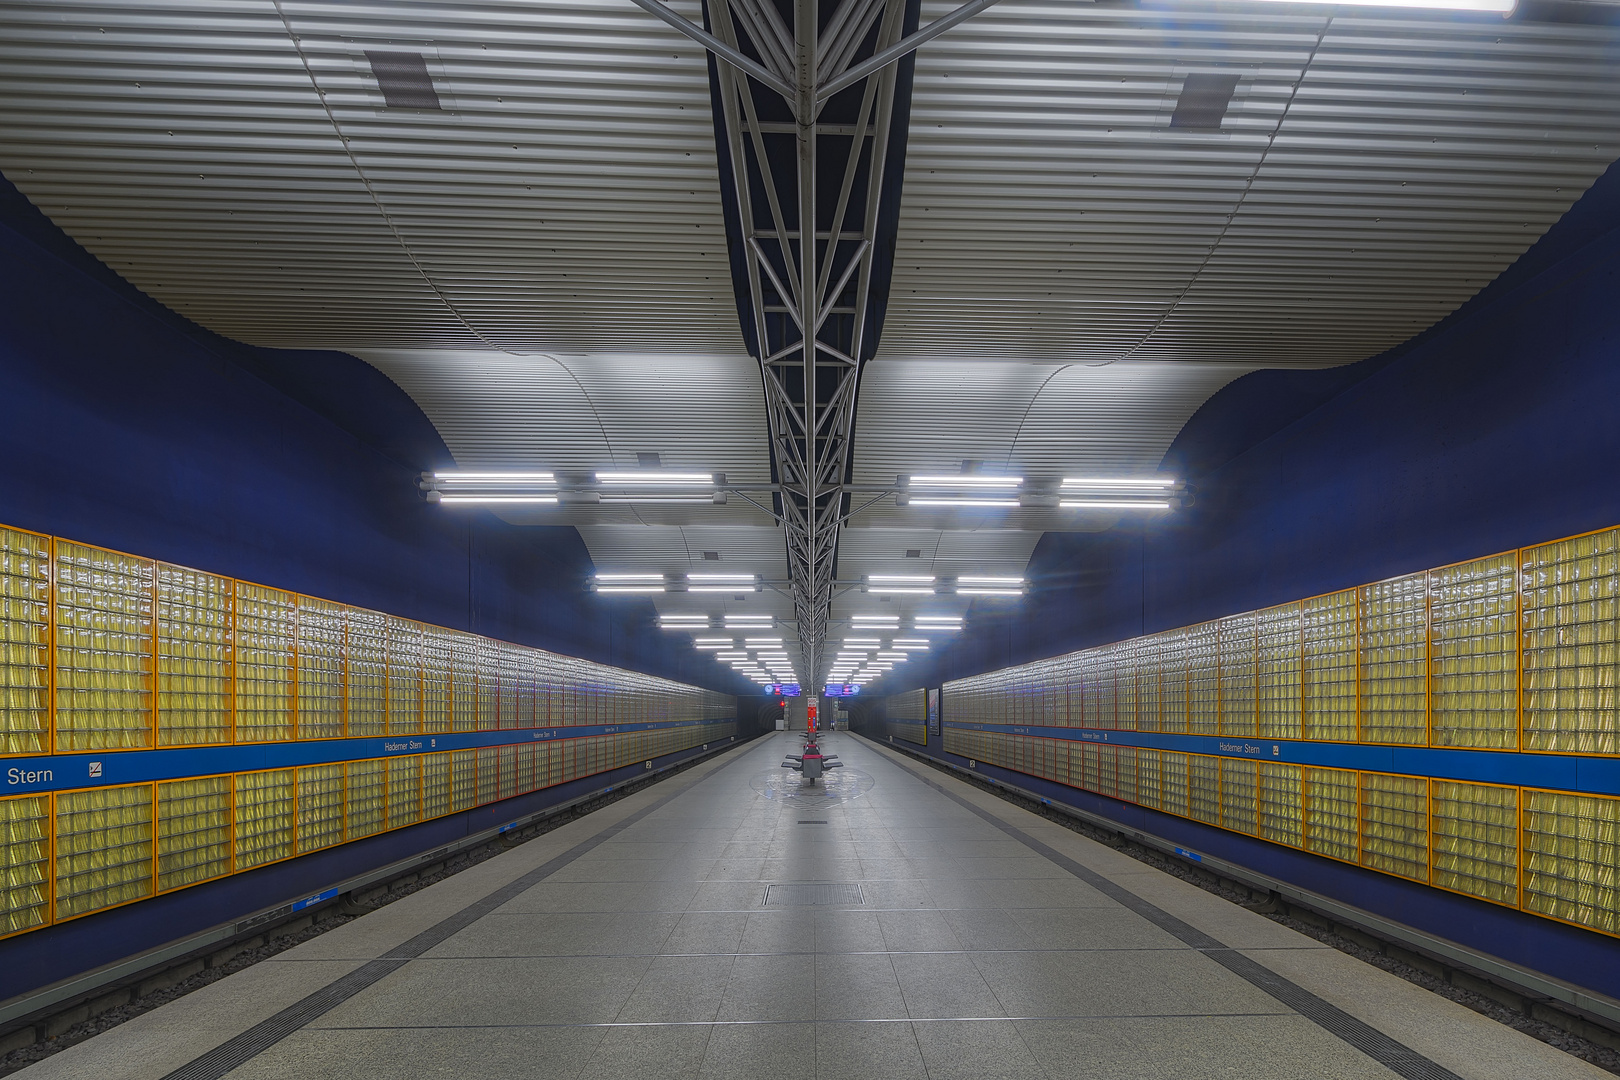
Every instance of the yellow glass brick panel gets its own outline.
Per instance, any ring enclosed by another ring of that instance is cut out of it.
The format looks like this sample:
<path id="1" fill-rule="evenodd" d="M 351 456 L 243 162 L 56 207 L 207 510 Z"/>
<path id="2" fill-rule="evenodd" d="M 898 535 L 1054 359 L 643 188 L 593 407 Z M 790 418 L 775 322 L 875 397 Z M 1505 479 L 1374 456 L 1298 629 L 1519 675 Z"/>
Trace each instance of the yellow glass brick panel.
<path id="1" fill-rule="evenodd" d="M 1512 553 L 1435 570 L 1430 574 L 1430 736 L 1432 745 L 1500 749 L 1517 748 L 1517 558 Z"/>
<path id="2" fill-rule="evenodd" d="M 423 818 L 421 804 L 422 766 L 423 758 L 418 756 L 406 756 L 387 759 L 387 828 L 394 829 L 418 822 Z"/>
<path id="3" fill-rule="evenodd" d="M 1220 825 L 1224 828 L 1252 835 L 1257 833 L 1256 763 L 1248 760 L 1224 758 L 1219 759 L 1220 784 Z"/>
<path id="4" fill-rule="evenodd" d="M 1357 774 L 1353 771 L 1314 767 L 1303 767 L 1304 849 L 1350 862 L 1358 861 L 1359 819 L 1357 792 Z"/>
<path id="5" fill-rule="evenodd" d="M 415 734 L 422 732 L 423 655 L 423 629 L 421 624 L 388 616 L 387 623 L 388 649 L 388 734 Z"/>
<path id="6" fill-rule="evenodd" d="M 501 696 L 499 652 L 499 643 L 483 638 L 474 638 L 474 650 L 477 729 L 483 731 L 495 730 L 501 727 Z"/>
<path id="7" fill-rule="evenodd" d="M 452 752 L 452 787 L 451 808 L 455 811 L 461 811 L 477 805 L 479 792 L 477 780 L 478 766 L 478 750 L 464 750 Z"/>
<path id="8" fill-rule="evenodd" d="M 382 760 L 350 761 L 346 766 L 345 828 L 347 839 L 351 840 L 377 833 L 385 829 L 388 789 L 387 762 Z"/>
<path id="9" fill-rule="evenodd" d="M 470 634 L 450 632 L 449 642 L 451 650 L 452 672 L 452 731 L 476 731 L 480 727 L 479 706 L 479 661 L 480 639 Z"/>
<path id="10" fill-rule="evenodd" d="M 535 743 L 519 744 L 515 749 L 515 793 L 520 794 L 532 792 L 542 785 L 538 778 L 537 767 L 537 753 L 542 751 Z M 655 756 L 654 738 L 648 737 L 644 744 L 647 757 Z"/>
<path id="11" fill-rule="evenodd" d="M 1209 622 L 1188 629 L 1184 634 L 1183 653 L 1186 670 L 1187 729 L 1190 733 L 1211 735 L 1218 734 L 1220 721 L 1219 622 Z"/>
<path id="12" fill-rule="evenodd" d="M 32 929 L 49 921 L 50 841 L 49 799 L 43 795 L 0 799 L 0 936 Z"/>
<path id="13" fill-rule="evenodd" d="M 157 842 L 158 892 L 172 890 L 231 873 L 231 777 L 217 776 L 164 782 L 157 784 Z"/>
<path id="14" fill-rule="evenodd" d="M 1257 834 L 1264 839 L 1294 847 L 1303 847 L 1303 774 L 1301 766 L 1261 761 L 1257 766 L 1256 781 Z"/>
<path id="15" fill-rule="evenodd" d="M 427 754 L 423 759 L 423 819 L 430 819 L 447 815 L 454 810 L 454 774 L 452 754 L 448 753 Z"/>
<path id="16" fill-rule="evenodd" d="M 153 895 L 153 788 L 151 783 L 57 794 L 55 801 L 55 914 L 61 920 Z"/>
<path id="17" fill-rule="evenodd" d="M 297 600 L 297 727 L 299 739 L 325 739 L 343 737 L 346 612 L 342 606 L 300 595 Z"/>
<path id="18" fill-rule="evenodd" d="M 1075 668 L 1084 673 L 1082 708 L 1086 726 L 1103 729 L 1116 729 L 1118 725 L 1118 699 L 1116 674 L 1105 649 L 1085 654 Z"/>
<path id="19" fill-rule="evenodd" d="M 287 858 L 294 854 L 296 818 L 296 776 L 292 768 L 237 774 L 234 787 L 234 818 L 235 866 L 238 871 Z"/>
<path id="20" fill-rule="evenodd" d="M 499 690 L 497 724 L 501 729 L 514 729 L 520 726 L 519 715 L 521 672 L 520 651 L 518 647 L 504 642 L 495 642 L 495 656 L 498 666 L 497 670 Z M 620 700 L 627 700 L 629 695 L 623 695 Z"/>
<path id="21" fill-rule="evenodd" d="M 475 799 L 475 805 L 485 805 L 497 801 L 499 788 L 499 747 L 479 748 L 476 752 L 477 783 Z"/>
<path id="22" fill-rule="evenodd" d="M 1296 602 L 1266 609 L 1256 613 L 1257 684 L 1256 688 L 1258 735 L 1267 738 L 1296 739 L 1302 737 L 1300 709 L 1301 705 L 1302 605 Z"/>
<path id="23" fill-rule="evenodd" d="M 38 754 L 48 752 L 49 664 L 49 537 L 15 530 L 0 529 L 0 754 Z M 0 923 L 0 933 L 10 932 Z"/>
<path id="24" fill-rule="evenodd" d="M 1154 808 L 1160 808 L 1162 803 L 1163 779 L 1163 752 L 1151 749 L 1137 748 L 1137 802 L 1142 805 Z"/>
<path id="25" fill-rule="evenodd" d="M 1161 729 L 1162 709 L 1160 690 L 1162 679 L 1159 641 L 1155 638 L 1141 638 L 1136 640 L 1135 656 L 1136 678 L 1135 682 L 1137 730 L 1148 731 L 1157 731 Z"/>
<path id="26" fill-rule="evenodd" d="M 296 604 L 294 594 L 237 581 L 235 603 L 235 733 L 237 742 L 286 741 L 294 737 L 292 721 Z"/>
<path id="27" fill-rule="evenodd" d="M 1428 782 L 1426 778 L 1366 772 L 1361 775 L 1361 863 L 1375 869 L 1420 881 L 1428 881 Z"/>
<path id="28" fill-rule="evenodd" d="M 1100 790 L 1100 763 L 1097 745 L 1092 743 L 1081 743 L 1077 748 L 1080 753 L 1080 770 L 1078 779 L 1080 788 L 1095 792 Z"/>
<path id="29" fill-rule="evenodd" d="M 59 751 L 142 748 L 153 745 L 153 564 L 146 560 L 62 541 L 56 542 L 56 744 Z"/>
<path id="30" fill-rule="evenodd" d="M 1138 760 L 1139 752 L 1135 747 L 1118 747 L 1116 770 L 1117 798 L 1129 802 L 1138 802 Z"/>
<path id="31" fill-rule="evenodd" d="M 437 627 L 423 626 L 423 732 L 428 733 L 445 733 L 454 729 L 455 689 L 455 653 L 451 632 Z"/>
<path id="32" fill-rule="evenodd" d="M 297 829 L 298 851 L 303 854 L 344 842 L 344 767 L 340 764 L 327 764 L 297 768 Z"/>
<path id="33" fill-rule="evenodd" d="M 1620 858 L 1620 799 L 1525 789 L 1523 814 L 1524 872 L 1524 909 L 1612 934 L 1620 933 L 1620 882 L 1616 881 Z"/>
<path id="34" fill-rule="evenodd" d="M 1157 636 L 1157 652 L 1160 663 L 1159 695 L 1160 701 L 1160 731 L 1179 733 L 1187 731 L 1187 677 L 1184 635 L 1183 631 L 1178 630 Z"/>
<path id="35" fill-rule="evenodd" d="M 1246 613 L 1219 620 L 1220 733 L 1251 737 L 1256 734 L 1257 618 L 1254 613 Z"/>
<path id="36" fill-rule="evenodd" d="M 1302 644 L 1302 735 L 1307 739 L 1349 741 L 1356 740 L 1356 669 L 1357 647 L 1356 624 L 1356 590 L 1347 590 L 1304 601 L 1301 606 Z"/>
<path id="37" fill-rule="evenodd" d="M 387 616 L 363 609 L 349 608 L 347 614 L 346 669 L 344 684 L 346 699 L 346 734 L 350 737 L 384 735 L 388 727 L 388 645 Z"/>
<path id="38" fill-rule="evenodd" d="M 1217 757 L 1188 754 L 1188 816 L 1210 824 L 1219 824 L 1221 820 L 1220 775 L 1220 763 Z"/>
<path id="39" fill-rule="evenodd" d="M 161 563 L 157 564 L 157 733 L 159 746 L 215 744 L 230 742 L 230 673 L 234 584 L 230 579 Z"/>
<path id="40" fill-rule="evenodd" d="M 1431 803 L 1431 830 L 1433 849 L 1433 884 L 1511 906 L 1517 905 L 1518 847 L 1518 788 L 1433 780 Z"/>
<path id="41" fill-rule="evenodd" d="M 498 776 L 497 790 L 494 796 L 497 801 L 511 798 L 518 794 L 518 748 L 511 745 L 498 748 L 496 765 Z M 626 736 L 621 736 L 616 738 L 622 745 Z M 625 764 L 628 758 L 621 758 L 618 764 Z"/>
<path id="42" fill-rule="evenodd" d="M 1184 753 L 1164 751 L 1162 755 L 1161 774 L 1161 795 L 1160 810 L 1185 817 L 1189 816 L 1188 755 Z"/>
<path id="43" fill-rule="evenodd" d="M 1116 726 L 1122 730 L 1136 730 L 1139 703 L 1136 641 L 1119 642 L 1113 653 L 1116 675 L 1115 685 L 1116 703 Z"/>
<path id="44" fill-rule="evenodd" d="M 1360 740 L 1364 742 L 1418 745 L 1427 742 L 1426 713 L 1428 573 L 1392 579 L 1361 587 L 1360 594 Z"/>
<path id="45" fill-rule="evenodd" d="M 1524 748 L 1532 750 L 1611 754 L 1620 752 L 1620 707 L 1616 684 L 1620 661 L 1620 531 L 1611 530 L 1524 550 L 1522 567 L 1523 699 Z"/>

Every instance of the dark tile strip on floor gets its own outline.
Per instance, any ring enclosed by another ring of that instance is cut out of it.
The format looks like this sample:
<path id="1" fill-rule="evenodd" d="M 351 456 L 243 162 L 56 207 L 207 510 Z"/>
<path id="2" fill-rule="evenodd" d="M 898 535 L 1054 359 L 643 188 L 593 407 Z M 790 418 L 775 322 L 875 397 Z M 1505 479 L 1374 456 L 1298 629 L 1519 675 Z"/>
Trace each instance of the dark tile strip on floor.
<path id="1" fill-rule="evenodd" d="M 885 758 L 888 764 L 948 798 L 1038 854 L 1180 940 L 1406 1080 L 1462 1080 L 1455 1073 L 1151 903 L 1127 889 L 1093 871 L 931 779 Z"/>
<path id="2" fill-rule="evenodd" d="M 518 878 L 446 918 L 406 942 L 331 983 L 166 1075 L 165 1080 L 219 1080 L 232 1071 L 370 986 L 492 912 L 685 793 L 690 787 L 671 793 L 606 828 Z M 741 754 L 718 767 L 697 783 L 707 780 L 731 764 L 750 755 Z"/>

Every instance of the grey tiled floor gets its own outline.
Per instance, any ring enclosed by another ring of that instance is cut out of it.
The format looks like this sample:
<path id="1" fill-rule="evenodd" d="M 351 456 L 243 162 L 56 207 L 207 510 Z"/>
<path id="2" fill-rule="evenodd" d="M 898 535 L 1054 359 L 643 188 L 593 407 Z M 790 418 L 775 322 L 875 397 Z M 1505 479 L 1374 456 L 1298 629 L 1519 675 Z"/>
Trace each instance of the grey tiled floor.
<path id="1" fill-rule="evenodd" d="M 59 1076 L 158 1077 L 311 989 L 310 971 L 346 971 L 684 784 L 674 800 L 229 1074 L 237 1078 L 470 1077 L 794 1078 L 1149 1078 L 1380 1078 L 1395 1074 L 920 781 L 920 767 L 840 733 L 830 748 L 875 779 L 869 793 L 845 803 L 763 797 L 758 782 L 797 738 L 783 734 L 651 789 L 245 972 L 261 1007 L 232 1027 L 233 977 L 35 1066 L 30 1080 Z M 1152 880 L 1156 902 L 1468 1078 L 1605 1076 L 1587 1065 L 1177 881 Z M 1140 889 L 1144 866 L 961 784 L 961 796 L 1112 880 Z M 769 882 L 858 882 L 865 903 L 836 908 L 763 906 Z"/>

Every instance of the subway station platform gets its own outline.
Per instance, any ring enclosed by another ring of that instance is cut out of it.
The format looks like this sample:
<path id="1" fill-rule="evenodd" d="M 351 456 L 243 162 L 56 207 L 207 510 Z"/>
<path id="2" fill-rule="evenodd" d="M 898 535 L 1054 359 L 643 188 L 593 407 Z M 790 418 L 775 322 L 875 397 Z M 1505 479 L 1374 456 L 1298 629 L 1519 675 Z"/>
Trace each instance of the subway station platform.
<path id="1" fill-rule="evenodd" d="M 825 742 L 848 766 L 814 794 L 778 763 L 800 738 L 785 732 L 753 742 L 31 1066 L 28 1080 L 103 1078 L 533 1077 L 946 1078 L 1050 1077 L 1447 1078 L 1518 1080 L 1607 1076 L 1582 1061 L 863 739 L 840 731 Z"/>

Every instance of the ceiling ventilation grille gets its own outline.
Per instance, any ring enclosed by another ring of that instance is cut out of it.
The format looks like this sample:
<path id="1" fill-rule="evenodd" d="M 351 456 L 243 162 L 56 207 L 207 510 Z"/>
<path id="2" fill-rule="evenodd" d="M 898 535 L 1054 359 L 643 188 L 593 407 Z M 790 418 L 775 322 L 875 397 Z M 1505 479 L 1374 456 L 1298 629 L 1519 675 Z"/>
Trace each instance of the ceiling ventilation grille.
<path id="1" fill-rule="evenodd" d="M 1189 130 L 1219 131 L 1239 80 L 1239 76 L 1223 74 L 1188 74 L 1170 121 L 1170 127 Z"/>
<path id="2" fill-rule="evenodd" d="M 441 104 L 422 56 L 416 53 L 372 50 L 366 50 L 365 54 L 383 93 L 387 107 L 426 110 L 441 110 Z"/>

